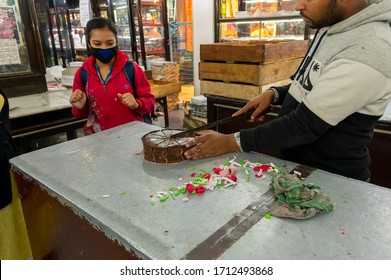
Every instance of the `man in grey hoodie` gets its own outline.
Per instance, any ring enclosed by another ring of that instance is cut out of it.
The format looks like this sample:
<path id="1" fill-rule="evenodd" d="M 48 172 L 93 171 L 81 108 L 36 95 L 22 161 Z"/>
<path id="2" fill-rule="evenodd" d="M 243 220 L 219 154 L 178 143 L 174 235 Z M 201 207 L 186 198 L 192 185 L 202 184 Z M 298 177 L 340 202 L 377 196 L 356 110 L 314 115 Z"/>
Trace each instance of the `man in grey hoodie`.
<path id="1" fill-rule="evenodd" d="M 274 147 L 280 149 L 282 158 L 360 180 L 369 180 L 370 155 L 366 146 L 372 138 L 374 125 L 384 112 L 391 99 L 391 0 L 297 0 L 296 9 L 301 15 L 308 26 L 317 30 L 311 45 L 297 72 L 292 77 L 292 83 L 282 87 L 273 87 L 250 101 L 233 115 L 240 115 L 252 110 L 252 121 L 262 116 L 262 112 L 272 104 L 281 105 L 279 118 L 251 129 L 245 129 L 233 134 L 225 135 L 212 131 L 201 131 L 198 138 L 186 144 L 188 148 L 184 155 L 189 159 L 197 159 L 237 151 L 259 151 Z"/>

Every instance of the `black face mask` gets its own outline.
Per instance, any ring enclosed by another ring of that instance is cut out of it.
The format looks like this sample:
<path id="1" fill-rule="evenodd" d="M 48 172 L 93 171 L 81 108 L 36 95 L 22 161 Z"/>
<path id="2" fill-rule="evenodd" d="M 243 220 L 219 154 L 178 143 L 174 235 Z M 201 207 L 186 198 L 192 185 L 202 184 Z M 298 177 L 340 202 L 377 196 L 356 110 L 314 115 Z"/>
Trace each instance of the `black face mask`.
<path id="1" fill-rule="evenodd" d="M 116 55 L 118 47 L 116 46 L 112 48 L 106 49 L 95 48 L 91 47 L 91 53 L 93 57 L 105 64 L 109 63 Z"/>

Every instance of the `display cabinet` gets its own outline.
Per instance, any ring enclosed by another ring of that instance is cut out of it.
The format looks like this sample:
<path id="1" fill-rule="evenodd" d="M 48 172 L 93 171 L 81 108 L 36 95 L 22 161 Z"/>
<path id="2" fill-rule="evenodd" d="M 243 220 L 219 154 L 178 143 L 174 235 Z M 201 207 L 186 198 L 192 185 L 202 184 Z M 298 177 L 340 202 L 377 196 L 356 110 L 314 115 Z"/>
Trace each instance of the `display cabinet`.
<path id="1" fill-rule="evenodd" d="M 32 1 L 19 0 L 0 0 L 0 87 L 8 97 L 46 91 L 47 89 L 45 78 L 45 68 L 43 58 L 43 52 L 41 46 L 39 33 L 34 6 Z"/>
<path id="2" fill-rule="evenodd" d="M 95 10 L 94 14 L 96 15 L 94 16 L 109 18 L 113 18 L 113 13 L 111 9 L 110 11 L 110 3 L 114 2 L 115 1 L 105 0 L 91 0 L 92 7 L 93 11 Z M 95 9 L 94 7 L 95 5 Z"/>
<path id="3" fill-rule="evenodd" d="M 308 38 L 308 29 L 300 15 L 295 9 L 296 1 L 292 0 L 216 0 L 215 19 L 216 25 L 215 42 L 225 42 L 251 40 L 256 40 L 291 39 L 300 40 Z"/>
<path id="4" fill-rule="evenodd" d="M 131 60 L 137 61 L 138 59 L 137 49 L 135 39 L 133 34 L 135 33 L 134 28 L 133 21 L 134 23 L 132 11 L 128 6 L 129 0 L 111 0 L 113 19 L 115 23 L 117 31 L 118 46 L 122 51 L 128 55 Z"/>
<path id="5" fill-rule="evenodd" d="M 41 42 L 44 56 L 45 67 L 50 67 L 58 64 L 58 60 L 52 29 L 53 31 L 53 24 L 50 18 L 50 14 L 49 5 L 48 1 L 44 0 L 34 0 L 37 15 L 38 23 L 38 28 L 39 34 L 41 38 Z"/>
<path id="6" fill-rule="evenodd" d="M 81 25 L 80 16 L 80 0 L 34 0 L 35 8 L 37 12 L 37 16 L 39 29 L 46 67 L 57 65 L 67 67 L 71 61 L 82 61 L 86 59 L 88 51 L 85 39 L 85 28 Z M 90 0 L 93 16 L 111 18 L 109 14 L 110 10 L 106 0 Z"/>
<path id="7" fill-rule="evenodd" d="M 85 28 L 81 25 L 80 18 L 80 0 L 68 0 L 66 1 L 61 1 L 65 7 L 69 26 L 68 29 L 68 35 L 70 39 L 71 52 L 72 56 L 72 60 L 85 60 L 87 57 L 88 50 L 85 33 Z M 110 11 L 109 6 L 107 0 L 91 0 L 91 7 L 93 11 L 94 16 L 103 17 L 107 18 L 110 17 L 109 13 Z M 113 0 L 112 2 L 117 2 Z M 113 17 L 111 14 L 111 19 Z M 59 6 L 59 4 L 56 5 Z"/>
<path id="8" fill-rule="evenodd" d="M 73 1 L 68 2 L 61 0 L 35 0 L 34 2 L 37 15 L 42 47 L 44 52 L 45 62 L 45 66 L 48 67 L 55 65 L 60 65 L 64 67 L 68 66 L 70 62 L 75 60 L 76 53 L 74 49 L 81 49 L 80 43 L 80 39 L 78 34 L 81 29 L 78 5 L 74 5 Z"/>
<path id="9" fill-rule="evenodd" d="M 147 69 L 151 68 L 151 63 L 160 60 L 170 60 L 168 40 L 169 35 L 168 31 L 167 12 L 167 7 L 166 0 L 132 0 L 133 4 L 134 27 L 138 58 L 138 63 Z"/>
<path id="10" fill-rule="evenodd" d="M 117 30 L 118 45 L 120 49 L 128 55 L 131 60 L 135 61 L 146 69 L 150 69 L 150 63 L 157 60 L 169 60 L 168 32 L 167 13 L 166 0 L 112 0 L 107 2 L 107 6 L 106 15 L 115 23 Z M 102 4 L 100 0 L 100 11 L 104 11 Z"/>
<path id="11" fill-rule="evenodd" d="M 76 54 L 76 56 L 86 54 L 87 50 L 87 45 L 85 39 L 85 31 L 83 26 L 81 26 L 80 17 L 80 11 L 79 6 L 73 6 L 75 7 L 70 7 L 68 8 L 70 21 L 70 25 L 71 35 L 73 39 L 74 51 Z"/>
<path id="12" fill-rule="evenodd" d="M 71 25 L 68 8 L 67 7 L 66 1 L 60 0 L 49 0 L 50 14 L 50 19 L 52 23 L 53 29 L 52 29 L 56 52 L 59 59 L 59 64 L 65 67 L 69 66 L 69 62 L 73 61 L 75 58 L 74 47 L 74 38 L 72 35 L 73 29 Z"/>

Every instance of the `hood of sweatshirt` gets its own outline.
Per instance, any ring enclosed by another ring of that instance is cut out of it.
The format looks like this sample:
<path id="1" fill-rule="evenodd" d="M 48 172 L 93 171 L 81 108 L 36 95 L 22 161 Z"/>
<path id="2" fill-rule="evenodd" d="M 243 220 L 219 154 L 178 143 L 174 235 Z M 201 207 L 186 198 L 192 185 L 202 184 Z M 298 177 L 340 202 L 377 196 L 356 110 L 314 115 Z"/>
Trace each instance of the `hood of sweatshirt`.
<path id="1" fill-rule="evenodd" d="M 391 23 L 391 0 L 369 0 L 367 1 L 370 5 L 361 11 L 346 19 L 345 20 L 335 24 L 328 29 L 328 34 L 330 35 L 342 32 L 344 32 L 362 25 L 366 24 L 370 22 L 386 22 Z"/>

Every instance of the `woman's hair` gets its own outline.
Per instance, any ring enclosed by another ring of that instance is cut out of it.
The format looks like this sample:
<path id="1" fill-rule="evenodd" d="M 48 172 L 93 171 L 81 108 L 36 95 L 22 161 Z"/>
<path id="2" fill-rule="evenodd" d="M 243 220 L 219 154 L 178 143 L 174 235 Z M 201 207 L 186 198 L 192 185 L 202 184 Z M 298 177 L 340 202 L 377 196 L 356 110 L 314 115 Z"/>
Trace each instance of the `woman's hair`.
<path id="1" fill-rule="evenodd" d="M 86 31 L 85 35 L 86 39 L 86 43 L 89 44 L 90 36 L 91 31 L 95 29 L 102 29 L 107 28 L 114 33 L 114 34 L 117 39 L 117 31 L 114 23 L 110 20 L 106 18 L 99 17 L 95 17 L 88 21 L 86 27 Z"/>

